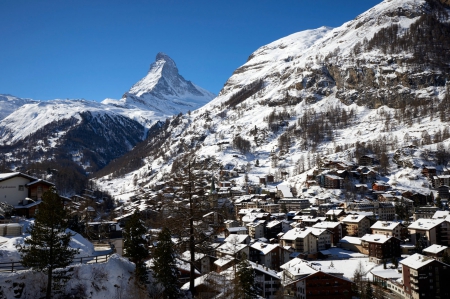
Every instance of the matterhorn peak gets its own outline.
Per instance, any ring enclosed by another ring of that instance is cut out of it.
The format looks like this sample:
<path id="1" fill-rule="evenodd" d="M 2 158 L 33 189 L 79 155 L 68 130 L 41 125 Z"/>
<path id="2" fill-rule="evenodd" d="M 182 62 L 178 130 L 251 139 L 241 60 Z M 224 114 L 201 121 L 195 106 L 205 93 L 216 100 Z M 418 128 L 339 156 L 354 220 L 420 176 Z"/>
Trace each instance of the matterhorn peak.
<path id="1" fill-rule="evenodd" d="M 115 105 L 138 106 L 142 108 L 148 109 L 172 115 L 173 114 L 184 113 L 190 110 L 194 110 L 204 105 L 213 99 L 215 95 L 195 85 L 191 82 L 186 80 L 180 75 L 177 67 L 175 61 L 163 52 L 159 52 L 156 56 L 155 60 L 151 65 L 147 75 L 142 79 L 131 87 L 129 91 L 125 93 L 120 103 L 116 103 L 107 102 Z"/>

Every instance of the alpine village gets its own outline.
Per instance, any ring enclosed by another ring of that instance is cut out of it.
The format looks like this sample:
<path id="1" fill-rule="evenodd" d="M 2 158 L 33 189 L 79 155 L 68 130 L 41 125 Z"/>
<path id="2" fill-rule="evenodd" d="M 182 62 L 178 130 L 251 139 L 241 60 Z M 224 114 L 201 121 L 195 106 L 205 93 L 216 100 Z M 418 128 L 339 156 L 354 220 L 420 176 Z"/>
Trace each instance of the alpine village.
<path id="1" fill-rule="evenodd" d="M 322 27 L 295 33 L 259 48 L 228 78 L 218 96 L 182 78 L 174 61 L 166 53 L 158 53 L 146 76 L 125 92 L 120 100 L 59 100 L 41 101 L 0 94 L 0 298 L 212 298 L 221 299 L 244 298 L 293 299 L 450 298 L 450 125 L 450 0 L 385 0 L 338 28 Z"/>

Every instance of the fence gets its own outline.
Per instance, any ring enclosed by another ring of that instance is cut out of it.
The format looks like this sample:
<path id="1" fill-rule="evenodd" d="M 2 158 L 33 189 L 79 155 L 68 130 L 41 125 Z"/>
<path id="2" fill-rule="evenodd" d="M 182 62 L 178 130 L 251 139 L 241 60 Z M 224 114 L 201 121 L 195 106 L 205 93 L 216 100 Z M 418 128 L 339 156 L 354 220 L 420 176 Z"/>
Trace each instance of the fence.
<path id="1" fill-rule="evenodd" d="M 91 256 L 75 258 L 73 260 L 70 265 L 81 264 L 92 264 L 103 263 L 107 262 L 111 254 L 104 254 L 106 255 Z M 29 267 L 24 267 L 21 263 L 21 261 L 14 261 L 12 262 L 4 263 L 0 263 L 0 272 L 11 272 L 23 270 L 30 269 Z"/>

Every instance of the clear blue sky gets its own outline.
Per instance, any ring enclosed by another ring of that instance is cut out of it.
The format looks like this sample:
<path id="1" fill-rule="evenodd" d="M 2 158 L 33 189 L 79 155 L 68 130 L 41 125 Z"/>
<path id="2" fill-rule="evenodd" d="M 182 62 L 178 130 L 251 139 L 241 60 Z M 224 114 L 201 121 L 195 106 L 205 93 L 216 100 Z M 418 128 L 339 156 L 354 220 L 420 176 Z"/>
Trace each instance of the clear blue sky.
<path id="1" fill-rule="evenodd" d="M 99 101 L 107 97 L 119 99 L 131 86 L 145 75 L 158 52 L 164 52 L 174 59 L 183 77 L 217 94 L 236 68 L 245 63 L 248 56 L 259 47 L 295 32 L 325 26 L 337 27 L 382 1 L 380 0 L 189 0 L 35 0 L 0 0 L 0 93 L 41 100 L 60 98 L 82 98 Z"/>

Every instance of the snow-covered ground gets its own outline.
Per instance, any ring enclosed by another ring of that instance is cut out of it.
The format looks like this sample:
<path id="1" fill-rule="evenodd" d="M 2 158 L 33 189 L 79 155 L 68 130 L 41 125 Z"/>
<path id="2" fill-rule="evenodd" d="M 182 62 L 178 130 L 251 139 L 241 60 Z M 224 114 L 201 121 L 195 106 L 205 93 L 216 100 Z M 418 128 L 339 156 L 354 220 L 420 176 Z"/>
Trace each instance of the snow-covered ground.
<path id="1" fill-rule="evenodd" d="M 64 284 L 63 292 L 72 298 L 90 298 L 94 299 L 115 298 L 139 298 L 138 290 L 134 284 L 134 280 L 133 276 L 135 265 L 130 262 L 126 259 L 120 257 L 116 254 L 113 254 L 106 263 L 92 264 L 77 264 L 72 266 L 70 271 L 71 279 Z M 46 275 L 42 273 L 28 270 L 11 273 L 0 273 L 0 298 L 38 298 L 45 297 L 46 279 Z"/>
<path id="2" fill-rule="evenodd" d="M 34 223 L 33 219 L 29 220 L 24 220 L 19 223 L 23 226 L 23 232 L 24 232 L 22 236 L 12 236 L 0 237 L 0 263 L 4 263 L 15 262 L 20 261 L 21 257 L 16 247 L 18 245 L 23 245 L 25 238 L 29 237 L 29 233 L 26 233 L 27 229 L 30 225 Z M 79 234 L 72 231 L 68 229 L 67 231 L 75 235 L 72 236 L 69 245 L 70 247 L 79 249 L 79 253 L 75 257 L 81 257 L 94 256 L 98 254 L 95 250 L 93 244 Z"/>

